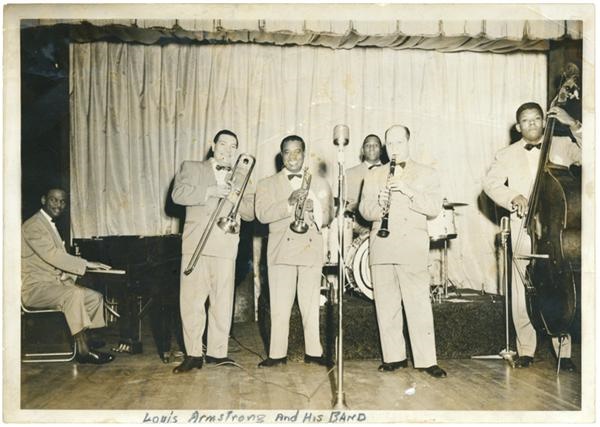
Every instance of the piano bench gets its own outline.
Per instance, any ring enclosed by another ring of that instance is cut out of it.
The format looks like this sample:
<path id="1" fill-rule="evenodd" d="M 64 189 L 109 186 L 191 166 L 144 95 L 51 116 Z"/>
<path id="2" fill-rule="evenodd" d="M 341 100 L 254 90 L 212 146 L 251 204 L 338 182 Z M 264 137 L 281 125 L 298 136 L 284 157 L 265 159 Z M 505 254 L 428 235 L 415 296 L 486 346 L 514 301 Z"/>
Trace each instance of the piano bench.
<path id="1" fill-rule="evenodd" d="M 26 307 L 21 303 L 21 359 L 23 363 L 50 362 L 68 362 L 74 360 L 77 353 L 76 345 L 69 329 L 63 312 L 57 309 L 34 309 Z"/>

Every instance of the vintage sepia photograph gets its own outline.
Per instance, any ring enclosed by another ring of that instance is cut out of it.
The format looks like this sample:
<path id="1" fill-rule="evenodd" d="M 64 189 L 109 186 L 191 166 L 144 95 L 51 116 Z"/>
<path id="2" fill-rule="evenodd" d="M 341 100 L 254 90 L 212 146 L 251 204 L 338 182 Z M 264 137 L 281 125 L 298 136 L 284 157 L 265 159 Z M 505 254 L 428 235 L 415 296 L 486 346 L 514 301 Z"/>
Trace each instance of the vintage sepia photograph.
<path id="1" fill-rule="evenodd" d="M 4 6 L 4 155 L 3 421 L 7 423 L 283 423 L 594 422 L 595 412 L 595 25 L 593 4 L 229 4 L 8 4 Z"/>

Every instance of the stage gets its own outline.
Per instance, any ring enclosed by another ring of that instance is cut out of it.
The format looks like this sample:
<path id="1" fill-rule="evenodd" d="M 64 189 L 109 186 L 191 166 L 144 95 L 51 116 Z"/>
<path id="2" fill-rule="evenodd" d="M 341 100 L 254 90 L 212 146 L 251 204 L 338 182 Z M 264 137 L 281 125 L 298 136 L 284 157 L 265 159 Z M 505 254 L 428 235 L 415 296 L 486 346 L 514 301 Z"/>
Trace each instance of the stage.
<path id="1" fill-rule="evenodd" d="M 21 409 L 152 410 L 211 410 L 331 410 L 335 392 L 337 370 L 305 364 L 293 356 L 286 366 L 267 369 L 257 367 L 257 363 L 266 356 L 257 323 L 248 322 L 234 324 L 230 341 L 230 355 L 237 365 L 219 366 L 209 365 L 186 374 L 175 375 L 171 372 L 178 362 L 161 363 L 148 327 L 144 329 L 144 353 L 137 355 L 117 355 L 115 362 L 102 366 L 80 365 L 72 362 L 27 364 L 21 366 Z M 557 376 L 548 341 L 543 339 L 539 346 L 534 365 L 527 369 L 513 369 L 504 360 L 476 360 L 465 358 L 440 359 L 440 365 L 449 372 L 447 378 L 435 379 L 411 367 L 391 373 L 378 372 L 379 359 L 347 359 L 344 364 L 344 388 L 347 405 L 351 411 L 379 410 L 384 411 L 497 411 L 578 411 L 581 406 L 581 373 L 562 372 Z M 106 330 L 104 335 L 111 347 L 117 340 L 116 331 Z M 580 344 L 575 344 L 573 361 L 580 367 Z M 409 412 L 398 412 L 397 419 L 407 419 Z M 144 421 L 142 411 L 139 422 Z"/>

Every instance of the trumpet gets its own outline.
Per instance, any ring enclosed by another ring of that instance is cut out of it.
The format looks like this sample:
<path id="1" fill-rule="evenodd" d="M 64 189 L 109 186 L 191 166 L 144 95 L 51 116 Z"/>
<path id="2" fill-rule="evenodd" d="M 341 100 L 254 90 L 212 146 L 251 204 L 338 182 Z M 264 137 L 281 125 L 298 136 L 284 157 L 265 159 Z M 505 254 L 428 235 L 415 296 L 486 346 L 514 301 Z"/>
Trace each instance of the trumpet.
<path id="1" fill-rule="evenodd" d="M 295 232 L 301 234 L 306 233 L 309 227 L 308 226 L 304 219 L 306 201 L 308 197 L 308 192 L 310 187 L 312 176 L 308 171 L 307 167 L 305 167 L 304 170 L 302 183 L 300 188 L 306 191 L 305 195 L 298 200 L 296 204 L 295 211 L 294 221 L 290 225 L 290 229 Z"/>
<path id="2" fill-rule="evenodd" d="M 231 185 L 231 189 L 228 195 L 224 198 L 219 199 L 217 206 L 213 212 L 201 236 L 197 246 L 184 272 L 185 275 L 189 275 L 193 271 L 213 229 L 215 221 L 224 232 L 234 234 L 239 233 L 239 225 L 236 220 L 237 214 L 242 200 L 243 194 L 247 186 L 250 176 L 255 164 L 255 158 L 251 155 L 243 152 L 237 159 L 230 176 L 227 181 Z M 227 199 L 234 204 L 226 216 L 219 217 L 219 216 Z"/>
<path id="3" fill-rule="evenodd" d="M 381 221 L 380 228 L 377 233 L 377 236 L 384 238 L 388 237 L 390 233 L 388 222 L 389 220 L 389 213 L 391 202 L 391 192 L 385 205 L 382 209 L 382 217 Z M 396 163 L 396 159 L 393 155 L 390 164 L 390 168 L 387 179 L 386 184 L 386 189 L 389 191 L 391 185 L 391 181 L 394 175 Z"/>

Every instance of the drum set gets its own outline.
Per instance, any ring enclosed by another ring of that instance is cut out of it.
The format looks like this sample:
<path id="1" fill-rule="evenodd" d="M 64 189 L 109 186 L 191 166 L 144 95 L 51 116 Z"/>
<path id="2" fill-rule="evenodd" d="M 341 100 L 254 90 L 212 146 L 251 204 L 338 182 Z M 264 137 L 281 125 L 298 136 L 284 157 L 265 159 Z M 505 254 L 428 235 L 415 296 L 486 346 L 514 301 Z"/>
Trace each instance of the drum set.
<path id="1" fill-rule="evenodd" d="M 458 234 L 455 222 L 455 208 L 467 206 L 467 203 L 457 202 L 450 202 L 444 198 L 442 212 L 436 217 L 427 221 L 429 238 L 431 246 L 437 246 L 442 243 L 440 268 L 441 272 L 441 283 L 432 287 L 431 297 L 434 302 L 440 302 L 444 298 L 448 298 L 448 287 L 451 282 L 448 276 L 448 244 L 449 240 L 457 238 Z M 373 301 L 373 289 L 369 265 L 369 233 L 363 233 L 352 239 L 346 251 L 345 263 L 348 280 L 348 290 L 352 293 Z M 350 218 L 349 223 L 344 225 L 344 230 L 351 229 L 352 223 Z"/>

